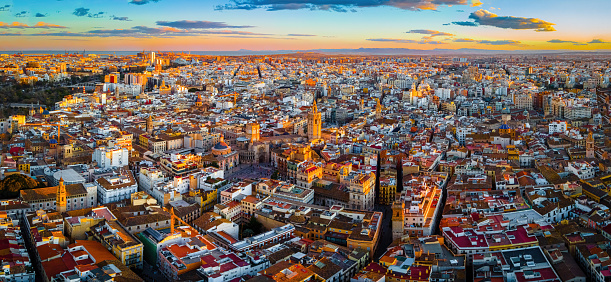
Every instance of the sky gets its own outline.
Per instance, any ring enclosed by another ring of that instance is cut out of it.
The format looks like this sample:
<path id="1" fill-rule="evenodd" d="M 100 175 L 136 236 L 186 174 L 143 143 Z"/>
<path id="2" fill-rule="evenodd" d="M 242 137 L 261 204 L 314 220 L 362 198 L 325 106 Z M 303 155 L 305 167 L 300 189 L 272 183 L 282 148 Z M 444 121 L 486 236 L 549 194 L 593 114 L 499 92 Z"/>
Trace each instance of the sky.
<path id="1" fill-rule="evenodd" d="M 605 14 L 611 9 L 611 0 L 570 1 L 566 0 L 103 0 L 0 0 L 0 51 L 55 50 L 135 51 L 142 50 L 187 51 L 291 50 L 375 48 L 404 48 L 425 50 L 466 48 L 496 50 L 590 50 L 611 49 L 611 17 Z"/>

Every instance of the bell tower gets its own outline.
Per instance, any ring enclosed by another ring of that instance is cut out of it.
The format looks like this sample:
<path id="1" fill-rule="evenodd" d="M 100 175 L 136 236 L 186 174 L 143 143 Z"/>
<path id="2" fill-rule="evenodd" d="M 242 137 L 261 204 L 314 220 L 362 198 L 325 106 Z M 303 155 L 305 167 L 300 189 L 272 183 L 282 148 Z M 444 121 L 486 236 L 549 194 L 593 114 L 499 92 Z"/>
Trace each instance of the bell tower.
<path id="1" fill-rule="evenodd" d="M 586 158 L 595 158 L 594 142 L 593 133 L 591 132 L 590 131 L 586 140 Z"/>
<path id="2" fill-rule="evenodd" d="M 59 212 L 65 212 L 67 209 L 67 198 L 65 186 L 63 178 L 60 178 L 59 183 L 58 189 L 56 195 L 56 211 Z"/>
<path id="3" fill-rule="evenodd" d="M 152 115 L 149 115 L 149 116 L 146 121 L 146 130 L 149 135 L 153 133 L 153 124 Z"/>
<path id="4" fill-rule="evenodd" d="M 400 202 L 396 201 L 392 204 L 392 235 L 393 241 L 397 239 L 401 239 L 401 238 L 404 234 L 404 202 Z"/>
<path id="5" fill-rule="evenodd" d="M 316 101 L 314 100 L 311 112 L 308 115 L 308 140 L 311 141 L 317 140 L 321 139 L 321 114 L 317 109 Z"/>

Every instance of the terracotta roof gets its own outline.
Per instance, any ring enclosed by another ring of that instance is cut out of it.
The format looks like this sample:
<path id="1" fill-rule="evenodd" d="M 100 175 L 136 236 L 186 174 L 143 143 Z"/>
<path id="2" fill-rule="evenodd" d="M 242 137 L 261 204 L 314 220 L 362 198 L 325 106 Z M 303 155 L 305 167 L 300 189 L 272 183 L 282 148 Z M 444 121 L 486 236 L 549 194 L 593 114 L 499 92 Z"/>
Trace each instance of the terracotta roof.
<path id="1" fill-rule="evenodd" d="M 51 201 L 56 200 L 56 194 L 58 189 L 58 185 L 53 187 L 49 187 L 30 189 L 20 191 L 20 197 L 25 201 L 35 201 L 46 200 Z M 82 184 L 71 184 L 65 186 L 66 190 L 67 197 L 78 195 L 85 194 L 88 192 L 87 191 Z"/>

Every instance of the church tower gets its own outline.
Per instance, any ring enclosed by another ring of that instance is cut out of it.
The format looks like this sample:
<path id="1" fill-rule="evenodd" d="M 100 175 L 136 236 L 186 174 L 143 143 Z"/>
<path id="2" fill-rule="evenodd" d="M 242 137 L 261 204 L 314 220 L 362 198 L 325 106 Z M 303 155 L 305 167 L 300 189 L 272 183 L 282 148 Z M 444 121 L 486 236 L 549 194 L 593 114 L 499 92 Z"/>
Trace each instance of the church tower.
<path id="1" fill-rule="evenodd" d="M 382 107 L 380 103 L 380 100 L 378 99 L 376 99 L 376 103 L 375 114 L 376 118 L 380 118 L 382 109 Z"/>
<path id="2" fill-rule="evenodd" d="M 586 158 L 595 158 L 594 142 L 593 133 L 591 132 L 590 131 L 586 140 Z"/>
<path id="3" fill-rule="evenodd" d="M 202 102 L 202 98 L 200 94 L 198 94 L 195 102 L 195 106 L 197 107 L 201 107 L 203 103 Z"/>
<path id="4" fill-rule="evenodd" d="M 56 195 L 56 211 L 62 213 L 60 212 L 65 212 L 67 209 L 67 198 L 66 191 L 63 178 L 60 178 L 59 183 L 58 189 Z"/>
<path id="5" fill-rule="evenodd" d="M 260 125 L 257 123 L 249 123 L 251 124 L 247 124 L 245 127 L 246 136 L 249 138 L 251 143 L 258 142 L 260 139 Z"/>
<path id="6" fill-rule="evenodd" d="M 153 125 L 152 114 L 147 118 L 146 125 L 146 131 L 149 135 L 153 133 Z"/>
<path id="7" fill-rule="evenodd" d="M 312 110 L 308 115 L 308 140 L 311 141 L 321 139 L 321 113 L 318 112 L 317 108 L 316 101 L 313 102 Z"/>
<path id="8" fill-rule="evenodd" d="M 404 234 L 404 210 L 405 206 L 404 202 L 396 201 L 392 204 L 392 235 L 393 241 L 397 239 L 400 239 Z"/>

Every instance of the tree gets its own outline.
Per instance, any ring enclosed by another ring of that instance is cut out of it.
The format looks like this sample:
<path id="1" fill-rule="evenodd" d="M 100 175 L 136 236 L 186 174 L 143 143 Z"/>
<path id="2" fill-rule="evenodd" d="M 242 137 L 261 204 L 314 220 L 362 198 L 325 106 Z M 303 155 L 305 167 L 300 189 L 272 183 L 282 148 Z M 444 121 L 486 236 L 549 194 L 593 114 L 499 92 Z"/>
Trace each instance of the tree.
<path id="1" fill-rule="evenodd" d="M 270 178 L 276 180 L 280 179 L 279 178 L 279 175 L 278 170 L 275 170 L 271 176 Z"/>
<path id="2" fill-rule="evenodd" d="M 263 232 L 263 225 L 253 216 L 252 215 L 249 221 L 249 222 L 244 225 L 243 237 L 247 237 L 247 231 L 249 231 L 249 230 L 253 232 L 250 236 L 257 235 Z"/>
<path id="3" fill-rule="evenodd" d="M 254 235 L 254 231 L 251 229 L 245 229 L 242 234 L 244 238 L 253 236 Z"/>
<path id="4" fill-rule="evenodd" d="M 32 178 L 26 175 L 16 173 L 8 176 L 4 179 L 0 181 L 0 199 L 10 199 L 15 198 L 19 196 L 19 191 L 22 190 L 43 187 L 43 185 Z"/>

